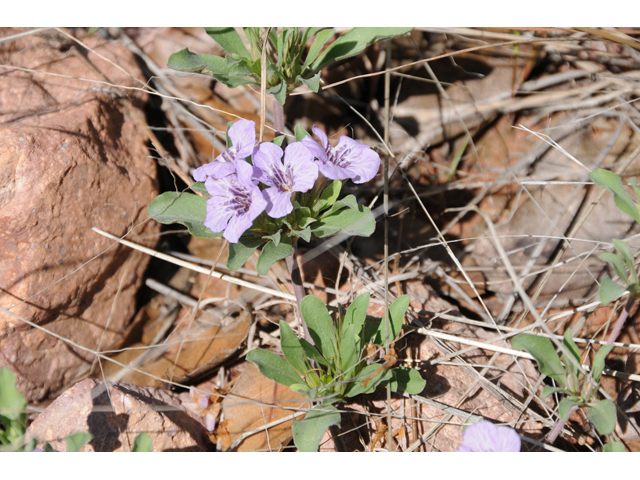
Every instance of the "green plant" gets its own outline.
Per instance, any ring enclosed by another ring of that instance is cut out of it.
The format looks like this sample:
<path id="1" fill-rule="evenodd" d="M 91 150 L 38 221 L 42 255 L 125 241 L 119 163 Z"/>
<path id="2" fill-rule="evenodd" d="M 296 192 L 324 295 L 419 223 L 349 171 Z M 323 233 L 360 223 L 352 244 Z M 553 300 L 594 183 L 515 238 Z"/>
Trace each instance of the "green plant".
<path id="1" fill-rule="evenodd" d="M 168 66 L 173 69 L 185 72 L 201 73 L 210 76 L 232 88 L 245 84 L 261 85 L 263 48 L 265 48 L 266 93 L 272 94 L 283 105 L 287 94 L 303 84 L 313 91 L 318 92 L 321 70 L 330 63 L 354 56 L 362 52 L 368 46 L 378 41 L 399 36 L 409 32 L 411 28 L 369 28 L 357 27 L 344 34 L 323 51 L 323 47 L 335 33 L 334 29 L 314 27 L 305 29 L 298 27 L 284 27 L 279 34 L 276 28 L 269 30 L 267 42 L 262 38 L 265 31 L 258 27 L 243 27 L 248 43 L 248 49 L 236 30 L 231 27 L 205 27 L 207 34 L 223 48 L 227 54 L 224 58 L 219 56 L 193 53 L 186 49 L 173 54 L 169 59 Z M 306 49 L 307 45 L 313 38 L 311 45 Z"/>
<path id="2" fill-rule="evenodd" d="M 378 346 L 379 353 L 385 341 L 385 322 L 367 321 L 366 314 L 370 298 L 369 294 L 362 294 L 356 298 L 343 315 L 339 315 L 335 324 L 323 302 L 315 296 L 306 296 L 301 303 L 302 314 L 315 345 L 296 335 L 286 322 L 280 321 L 281 346 L 285 359 L 267 350 L 251 350 L 246 358 L 257 365 L 263 375 L 306 395 L 316 404 L 302 421 L 294 421 L 292 429 L 295 445 L 302 451 L 316 451 L 323 434 L 331 426 L 340 424 L 340 413 L 332 404 L 360 394 L 373 393 L 378 386 L 388 384 L 393 392 L 420 393 L 424 388 L 426 383 L 415 369 L 404 367 L 393 367 L 397 359 L 391 348 L 382 359 L 366 355 L 367 345 Z M 389 340 L 395 339 L 400 333 L 404 315 L 409 304 L 409 296 L 405 295 L 398 298 L 389 308 Z"/>
<path id="3" fill-rule="evenodd" d="M 581 371 L 581 363 L 579 350 L 572 338 L 569 330 L 566 331 L 562 345 L 563 355 L 562 360 L 548 338 L 526 333 L 520 334 L 513 338 L 512 344 L 515 349 L 528 351 L 537 361 L 539 371 L 553 379 L 557 386 L 545 386 L 542 395 L 543 399 L 554 393 L 565 396 L 558 404 L 558 412 L 563 422 L 568 421 L 569 417 L 577 408 L 582 407 L 587 409 L 587 415 L 599 433 L 603 435 L 608 435 L 612 433 L 616 424 L 616 408 L 614 403 L 608 399 L 598 400 L 599 383 L 604 367 L 604 361 L 607 355 L 612 350 L 613 345 L 602 346 L 595 356 L 591 370 L 585 376 Z M 554 438 L 551 434 L 549 440 L 553 442 Z"/>

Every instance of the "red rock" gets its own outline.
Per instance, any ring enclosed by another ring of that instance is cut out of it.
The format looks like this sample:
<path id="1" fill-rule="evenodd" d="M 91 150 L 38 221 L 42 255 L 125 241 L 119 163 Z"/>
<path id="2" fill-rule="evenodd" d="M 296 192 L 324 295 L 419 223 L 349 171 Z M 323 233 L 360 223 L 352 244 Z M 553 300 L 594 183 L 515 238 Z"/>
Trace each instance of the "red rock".
<path id="1" fill-rule="evenodd" d="M 40 448 L 48 441 L 55 450 L 67 451 L 65 437 L 80 432 L 90 433 L 94 438 L 79 451 L 98 451 L 103 452 L 130 451 L 136 436 L 143 432 L 152 438 L 152 452 L 175 451 L 205 451 L 209 449 L 204 426 L 190 413 L 183 408 L 178 395 L 165 390 L 149 387 L 140 387 L 128 383 L 111 384 L 108 394 L 102 381 L 91 379 L 86 379 L 65 392 L 52 403 L 27 429 L 27 437 L 36 439 Z"/>
<path id="2" fill-rule="evenodd" d="M 63 389 L 88 371 L 95 357 L 85 349 L 106 349 L 126 327 L 135 312 L 135 296 L 147 264 L 147 257 L 123 246 L 105 251 L 114 243 L 90 230 L 94 226 L 120 236 L 146 219 L 146 205 L 157 195 L 156 164 L 149 156 L 146 134 L 130 113 L 138 111 L 147 95 L 135 90 L 123 90 L 100 83 L 106 76 L 113 84 L 131 87 L 138 84 L 143 77 L 132 54 L 124 47 L 98 37 L 88 37 L 77 30 L 78 37 L 92 50 L 77 50 L 69 39 L 49 29 L 46 36 L 27 36 L 0 46 L 0 63 L 32 70 L 3 70 L 0 80 L 0 222 L 0 306 L 12 312 L 0 311 L 0 366 L 6 365 L 16 374 L 18 387 L 30 402 L 44 401 L 49 395 Z M 152 244 L 160 226 L 149 221 L 127 237 L 135 241 L 146 237 L 143 243 Z M 78 344 L 79 348 L 32 327 L 14 314 Z M 3 36 L 17 32 L 4 30 Z"/>

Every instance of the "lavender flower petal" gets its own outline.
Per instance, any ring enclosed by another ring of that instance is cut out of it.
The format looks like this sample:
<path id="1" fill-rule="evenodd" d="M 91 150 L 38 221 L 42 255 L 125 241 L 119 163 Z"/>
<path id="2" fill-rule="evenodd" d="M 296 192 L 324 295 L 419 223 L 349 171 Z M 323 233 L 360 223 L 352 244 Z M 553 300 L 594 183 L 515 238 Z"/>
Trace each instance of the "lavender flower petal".
<path id="1" fill-rule="evenodd" d="M 259 180 L 264 184 L 270 187 L 262 191 L 267 200 L 266 213 L 273 218 L 280 218 L 289 214 L 293 209 L 291 198 L 294 192 L 306 192 L 312 188 L 318 176 L 318 167 L 314 164 L 312 155 L 305 146 L 297 142 L 288 146 L 284 153 L 284 164 L 282 160 L 283 152 L 280 147 L 272 143 L 264 143 L 258 146 L 253 157 L 255 165 L 260 171 Z"/>
<path id="2" fill-rule="evenodd" d="M 223 237 L 232 243 L 237 243 L 240 237 L 252 224 L 255 219 L 267 207 L 267 202 L 263 194 L 253 181 L 254 168 L 243 159 L 234 161 L 235 173 L 219 179 L 210 177 L 205 182 L 205 186 L 211 197 L 207 202 L 207 214 L 204 224 L 214 232 L 224 232 Z"/>
<path id="3" fill-rule="evenodd" d="M 196 181 L 203 182 L 210 177 L 217 179 L 223 178 L 235 172 L 235 168 L 234 163 L 236 159 L 244 159 L 252 155 L 255 145 L 255 122 L 247 120 L 241 119 L 231 126 L 228 133 L 233 145 L 213 160 L 211 163 L 204 165 L 194 170 L 193 176 Z"/>
<path id="4" fill-rule="evenodd" d="M 513 428 L 506 426 L 497 426 L 490 422 L 483 421 L 470 426 L 465 429 L 462 446 L 456 451 L 461 452 L 519 452 L 521 448 L 521 441 L 519 436 Z"/>
<path id="5" fill-rule="evenodd" d="M 364 183 L 373 179 L 379 170 L 380 162 L 378 154 L 369 147 L 346 136 L 340 137 L 338 145 L 334 148 L 328 142 L 327 136 L 320 129 L 313 127 L 313 132 L 321 139 L 319 143 L 307 136 L 302 140 L 303 144 L 317 160 L 318 167 L 321 173 L 326 177 L 333 180 L 343 180 L 350 179 L 355 183 Z"/>

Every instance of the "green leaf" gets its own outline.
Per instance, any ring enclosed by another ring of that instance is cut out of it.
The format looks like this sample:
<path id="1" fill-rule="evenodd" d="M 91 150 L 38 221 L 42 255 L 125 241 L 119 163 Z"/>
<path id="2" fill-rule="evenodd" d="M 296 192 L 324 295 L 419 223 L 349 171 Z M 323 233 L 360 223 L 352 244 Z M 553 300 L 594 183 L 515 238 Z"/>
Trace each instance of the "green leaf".
<path id="1" fill-rule="evenodd" d="M 148 216 L 161 223 L 166 224 L 178 223 L 186 226 L 191 234 L 198 237 L 207 238 L 213 238 L 222 236 L 222 232 L 213 232 L 208 228 L 203 225 L 206 218 L 206 200 L 199 196 L 190 193 L 170 192 L 165 192 L 154 199 L 148 206 Z"/>
<path id="2" fill-rule="evenodd" d="M 311 230 L 317 237 L 322 238 L 340 233 L 355 236 L 362 236 L 369 237 L 375 230 L 375 219 L 370 209 L 360 205 L 357 210 L 349 209 L 345 209 L 333 214 L 324 216 L 318 221 L 311 224 Z"/>
<path id="3" fill-rule="evenodd" d="M 581 365 L 580 353 L 578 348 L 571 336 L 571 330 L 568 328 L 565 333 L 563 341 L 563 345 L 569 355 L 571 355 L 575 361 L 575 363 L 569 359 L 565 359 L 565 365 L 569 368 L 571 373 L 577 376 L 578 371 L 578 365 Z M 575 386 L 577 389 L 577 384 Z"/>
<path id="4" fill-rule="evenodd" d="M 558 408 L 558 412 L 564 421 L 568 421 L 569 417 L 569 412 L 571 408 L 576 405 L 581 405 L 581 403 L 577 397 L 566 397 L 559 402 Z"/>
<path id="5" fill-rule="evenodd" d="M 536 335 L 523 333 L 518 335 L 512 339 L 512 345 L 515 350 L 526 350 L 535 358 L 538 364 L 538 368 L 541 373 L 552 378 L 561 385 L 566 387 L 566 373 L 562 363 L 549 338 L 541 337 Z"/>
<path id="6" fill-rule="evenodd" d="M 601 282 L 599 292 L 599 296 L 601 303 L 605 306 L 612 302 L 625 293 L 626 289 L 625 287 L 620 285 L 613 281 L 606 275 Z"/>
<path id="7" fill-rule="evenodd" d="M 229 243 L 228 251 L 227 268 L 232 271 L 234 271 L 243 266 L 248 259 L 255 251 L 258 247 L 265 243 L 265 239 L 254 237 L 241 237 L 237 243 Z"/>
<path id="8" fill-rule="evenodd" d="M 150 436 L 143 432 L 137 435 L 132 446 L 132 452 L 152 452 L 152 440 Z"/>
<path id="9" fill-rule="evenodd" d="M 543 388 L 543 390 L 541 398 L 543 400 L 554 393 L 558 392 L 562 392 L 565 390 L 561 387 L 557 387 L 549 386 L 548 385 Z"/>
<path id="10" fill-rule="evenodd" d="M 389 335 L 389 341 L 393 341 L 399 334 L 401 332 L 404 316 L 411 300 L 409 295 L 404 295 L 397 298 L 389 308 L 389 326 L 390 330 Z M 380 345 L 386 345 L 386 330 L 385 319 L 383 318 L 380 323 L 377 333 L 374 339 L 374 343 Z"/>
<path id="11" fill-rule="evenodd" d="M 67 452 L 77 452 L 88 442 L 93 439 L 93 435 L 85 432 L 80 432 L 66 437 Z"/>
<path id="12" fill-rule="evenodd" d="M 6 367 L 2 367 L 0 370 L 0 415 L 8 417 L 12 419 L 18 419 L 20 415 L 26 415 L 25 411 L 27 403 L 25 397 L 15 388 L 15 375 Z"/>
<path id="13" fill-rule="evenodd" d="M 267 89 L 266 93 L 273 94 L 277 101 L 283 105 L 286 101 L 287 87 L 286 81 L 282 80 L 279 83 Z"/>
<path id="14" fill-rule="evenodd" d="M 336 408 L 330 405 L 317 405 L 307 413 L 304 420 L 300 421 L 293 420 L 292 431 L 294 442 L 299 451 L 304 452 L 316 452 L 324 434 L 329 427 L 340 425 L 340 413 Z"/>
<path id="15" fill-rule="evenodd" d="M 319 89 L 320 77 L 320 72 L 315 75 L 309 78 L 305 78 L 301 76 L 296 77 L 298 78 L 301 83 L 305 84 L 312 92 L 316 92 L 317 93 Z"/>
<path id="16" fill-rule="evenodd" d="M 204 182 L 196 182 L 189 187 L 193 192 L 200 193 L 204 194 L 209 195 L 208 191 L 206 189 Z"/>
<path id="17" fill-rule="evenodd" d="M 300 305 L 302 316 L 307 325 L 310 335 L 321 353 L 331 364 L 335 364 L 337 343 L 336 332 L 332 319 L 324 303 L 317 297 L 310 295 L 303 298 Z"/>
<path id="18" fill-rule="evenodd" d="M 219 56 L 203 54 L 201 55 L 195 54 L 186 49 L 171 55 L 168 61 L 168 67 L 179 71 L 206 74 L 223 83 L 231 88 L 246 84 L 260 84 L 259 80 L 252 76 L 242 75 L 234 75 L 229 70 L 229 64 L 227 60 Z"/>
<path id="19" fill-rule="evenodd" d="M 340 337 L 340 353 L 343 372 L 347 373 L 355 366 L 359 359 L 362 347 L 360 333 L 364 324 L 370 299 L 370 295 L 366 293 L 357 297 L 348 308 L 344 316 L 342 323 L 342 329 Z"/>
<path id="20" fill-rule="evenodd" d="M 307 371 L 311 368 L 307 363 L 306 354 L 296 334 L 285 321 L 281 320 L 279 326 L 280 324 L 281 347 L 287 362 L 303 377 L 307 375 Z"/>
<path id="21" fill-rule="evenodd" d="M 295 141 L 298 142 L 302 140 L 305 137 L 310 135 L 304 128 L 301 124 L 297 123 L 294 128 L 295 137 Z"/>
<path id="22" fill-rule="evenodd" d="M 270 351 L 259 349 L 251 350 L 245 358 L 256 365 L 264 376 L 284 385 L 289 386 L 301 383 L 301 379 L 294 368 L 284 359 Z"/>
<path id="23" fill-rule="evenodd" d="M 274 242 L 269 242 L 263 249 L 259 257 L 256 268 L 259 274 L 264 275 L 268 273 L 270 267 L 277 261 L 293 254 L 291 237 L 286 236 L 282 238 L 277 246 Z"/>
<path id="24" fill-rule="evenodd" d="M 307 356 L 309 358 L 317 363 L 329 368 L 329 364 L 325 358 L 319 352 L 316 347 L 303 338 L 299 339 L 301 345 Z"/>
<path id="25" fill-rule="evenodd" d="M 622 443 L 613 441 L 615 442 L 610 442 L 604 445 L 603 452 L 609 452 L 607 453 L 615 452 L 624 453 L 625 451 L 624 445 Z"/>
<path id="26" fill-rule="evenodd" d="M 315 34 L 316 36 L 314 41 L 309 50 L 302 68 L 303 74 L 306 69 L 309 66 L 316 60 L 322 49 L 326 43 L 335 33 L 334 29 L 326 29 L 328 30 L 323 30 Z"/>
<path id="27" fill-rule="evenodd" d="M 345 391 L 345 396 L 349 398 L 361 394 L 373 393 L 380 383 L 391 380 L 393 376 L 391 370 L 387 369 L 383 370 L 374 377 L 370 378 L 376 371 L 380 369 L 381 364 L 371 364 L 362 369 L 357 378 Z M 369 380 L 365 388 L 363 382 Z"/>
<path id="28" fill-rule="evenodd" d="M 594 358 L 592 365 L 592 370 L 591 374 L 593 378 L 596 382 L 599 382 L 601 376 L 605 366 L 605 361 L 606 357 L 611 351 L 614 347 L 614 345 L 604 345 L 599 349 Z"/>
<path id="29" fill-rule="evenodd" d="M 411 28 L 401 28 L 395 27 L 387 28 L 365 27 L 356 27 L 342 36 L 334 42 L 311 64 L 311 68 L 315 71 L 319 71 L 329 64 L 336 61 L 354 56 L 364 51 L 366 47 L 380 40 L 392 38 L 405 34 L 412 30 Z"/>
<path id="30" fill-rule="evenodd" d="M 298 237 L 302 238 L 305 242 L 309 242 L 311 239 L 311 231 L 310 227 L 307 227 L 300 230 L 293 230 L 290 232 L 290 236 L 294 237 Z"/>
<path id="31" fill-rule="evenodd" d="M 620 279 L 627 284 L 629 283 L 629 279 L 625 269 L 625 262 L 618 256 L 612 253 L 607 252 L 600 255 L 601 259 L 611 264 Z"/>
<path id="32" fill-rule="evenodd" d="M 313 211 L 318 213 L 322 211 L 327 208 L 332 207 L 335 203 L 340 193 L 343 182 L 340 180 L 335 180 L 325 188 L 313 207 Z"/>
<path id="33" fill-rule="evenodd" d="M 635 269 L 634 256 L 629 245 L 624 241 L 616 239 L 613 239 L 613 243 L 615 248 L 620 254 L 624 260 L 625 263 L 630 272 L 631 280 L 627 280 L 626 283 L 638 283 L 638 277 Z"/>
<path id="34" fill-rule="evenodd" d="M 272 143 L 276 144 L 278 146 L 282 146 L 285 136 L 283 135 L 279 135 L 281 136 L 275 137 L 272 141 Z"/>
<path id="35" fill-rule="evenodd" d="M 615 428 L 616 422 L 616 406 L 611 400 L 601 400 L 597 402 L 589 404 L 588 416 L 593 423 L 598 432 L 602 435 L 608 435 L 612 433 Z"/>
<path id="36" fill-rule="evenodd" d="M 7 445 L 9 450 L 22 450 L 24 443 L 24 436 L 26 429 L 26 400 L 22 394 L 15 388 L 15 378 L 12 372 L 6 367 L 0 368 L 0 445 Z"/>
<path id="37" fill-rule="evenodd" d="M 613 193 L 615 203 L 622 212 L 632 217 L 636 222 L 640 223 L 640 212 L 636 204 L 631 198 L 625 190 L 620 176 L 607 170 L 597 169 L 590 174 L 589 176 L 597 185 L 606 189 Z"/>
<path id="38" fill-rule="evenodd" d="M 204 27 L 207 34 L 212 38 L 228 53 L 241 58 L 245 58 L 252 61 L 253 59 L 236 30 L 232 27 Z"/>
<path id="39" fill-rule="evenodd" d="M 346 207 L 351 209 L 358 210 L 358 205 L 357 200 L 354 195 L 347 195 L 347 196 L 338 201 L 334 203 L 329 211 L 324 214 L 327 215 L 331 215 L 336 212 Z"/>
<path id="40" fill-rule="evenodd" d="M 426 382 L 417 370 L 407 367 L 396 367 L 390 370 L 393 376 L 389 386 L 393 392 L 407 393 L 416 395 L 421 393 L 426 386 Z"/>

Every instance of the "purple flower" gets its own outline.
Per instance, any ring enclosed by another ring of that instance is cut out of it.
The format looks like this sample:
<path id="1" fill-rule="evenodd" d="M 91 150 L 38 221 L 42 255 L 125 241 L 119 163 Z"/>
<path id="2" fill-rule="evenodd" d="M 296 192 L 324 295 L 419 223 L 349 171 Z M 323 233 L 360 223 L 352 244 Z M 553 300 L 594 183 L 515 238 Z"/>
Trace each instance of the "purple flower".
<path id="1" fill-rule="evenodd" d="M 194 179 L 199 182 L 204 182 L 209 176 L 217 179 L 222 178 L 235 172 L 234 161 L 237 159 L 244 159 L 252 155 L 255 147 L 255 122 L 242 119 L 235 123 L 229 128 L 228 135 L 232 142 L 232 146 L 217 157 L 210 163 L 197 168 L 193 173 Z"/>
<path id="2" fill-rule="evenodd" d="M 513 428 L 506 426 L 497 426 L 487 421 L 483 421 L 467 427 L 464 433 L 462 446 L 455 451 L 460 452 L 520 452 L 521 446 L 521 441 L 519 436 Z"/>
<path id="3" fill-rule="evenodd" d="M 253 157 L 255 165 L 260 171 L 258 178 L 262 183 L 270 187 L 263 191 L 268 203 L 266 208 L 267 214 L 273 218 L 281 218 L 292 212 L 293 208 L 291 199 L 293 192 L 306 192 L 312 188 L 318 176 L 318 168 L 313 161 L 313 157 L 307 148 L 298 142 L 288 145 L 284 153 L 284 163 L 282 162 L 283 150 L 273 143 L 263 143 L 258 146 Z"/>
<path id="4" fill-rule="evenodd" d="M 237 160 L 233 163 L 236 172 L 219 179 L 209 177 L 205 182 L 205 186 L 211 197 L 207 202 L 207 213 L 204 225 L 214 232 L 224 232 L 223 237 L 232 243 L 237 243 L 241 235 L 252 226 L 253 221 L 266 209 L 267 201 L 263 194 L 252 179 L 254 168 L 247 162 L 243 160 Z"/>
<path id="5" fill-rule="evenodd" d="M 369 147 L 346 136 L 341 136 L 338 144 L 335 148 L 331 146 L 325 133 L 315 126 L 311 129 L 320 140 L 320 144 L 308 136 L 302 139 L 302 144 L 309 149 L 312 155 L 318 159 L 317 163 L 320 171 L 325 177 L 334 180 L 341 180 L 350 179 L 355 183 L 364 183 L 373 179 L 379 170 L 380 162 L 378 154 Z"/>

